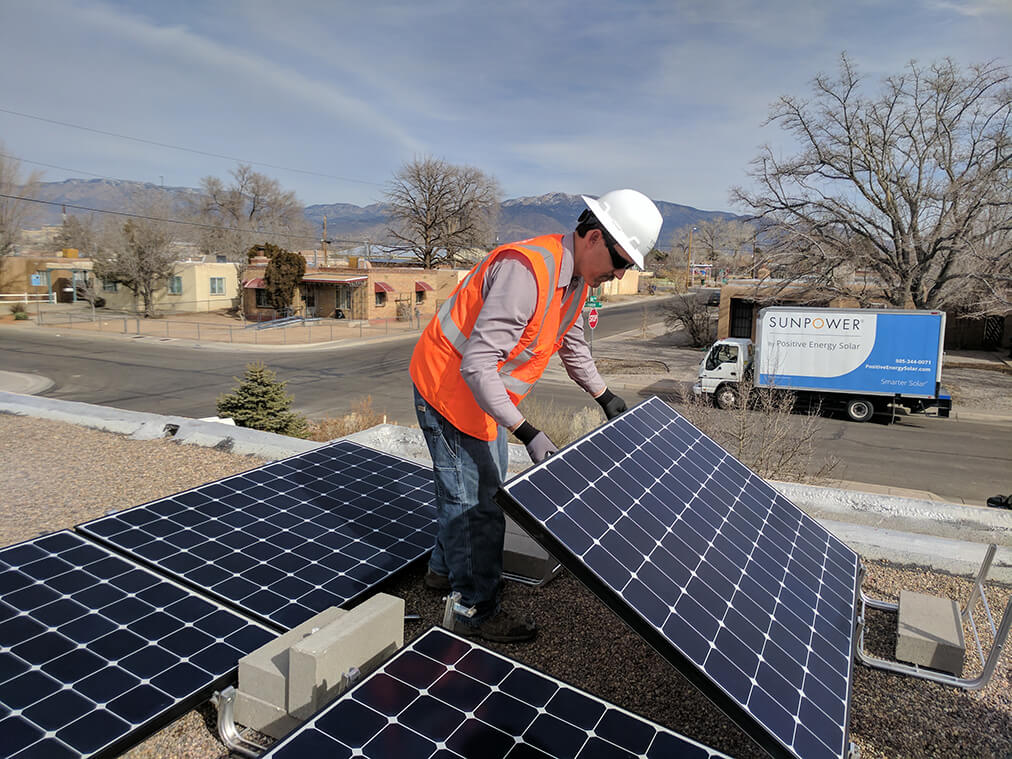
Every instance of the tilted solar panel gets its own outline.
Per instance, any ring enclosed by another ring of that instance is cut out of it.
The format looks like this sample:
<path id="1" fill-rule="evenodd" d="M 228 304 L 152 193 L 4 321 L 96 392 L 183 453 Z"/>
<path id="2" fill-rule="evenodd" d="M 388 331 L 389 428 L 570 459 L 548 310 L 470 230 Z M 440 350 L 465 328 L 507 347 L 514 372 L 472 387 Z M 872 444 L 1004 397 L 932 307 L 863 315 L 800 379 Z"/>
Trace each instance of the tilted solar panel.
<path id="1" fill-rule="evenodd" d="M 350 605 L 383 580 L 430 551 L 436 534 L 431 469 L 349 441 L 339 442 L 83 524 L 77 529 L 279 628 L 289 629 L 328 607 Z"/>
<path id="2" fill-rule="evenodd" d="M 66 530 L 0 549 L 0 756 L 16 759 L 114 756 L 207 697 L 234 677 L 238 659 L 272 639 L 276 634 Z"/>
<path id="3" fill-rule="evenodd" d="M 506 484 L 496 496 L 502 507 L 525 529 L 772 755 L 821 759 L 846 755 L 859 563 L 855 553 L 659 399 L 651 398 Z"/>
<path id="4" fill-rule="evenodd" d="M 521 664 L 439 628 L 432 628 L 409 644 L 366 679 L 323 710 L 264 755 L 263 759 L 292 759 L 362 756 L 372 759 L 451 759 L 547 759 L 647 758 L 714 759 L 725 755 Z"/>

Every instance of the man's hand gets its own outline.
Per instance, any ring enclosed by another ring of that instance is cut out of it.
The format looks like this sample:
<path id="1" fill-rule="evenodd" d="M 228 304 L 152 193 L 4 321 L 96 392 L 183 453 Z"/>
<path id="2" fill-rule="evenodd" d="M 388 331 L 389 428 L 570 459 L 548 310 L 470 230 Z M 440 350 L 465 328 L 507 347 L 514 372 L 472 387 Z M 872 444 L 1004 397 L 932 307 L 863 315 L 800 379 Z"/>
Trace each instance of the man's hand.
<path id="1" fill-rule="evenodd" d="M 604 411 L 609 421 L 627 410 L 627 406 L 624 400 L 606 388 L 604 392 L 595 398 Z"/>
<path id="2" fill-rule="evenodd" d="M 532 460 L 535 464 L 539 464 L 550 456 L 559 450 L 543 431 L 538 431 L 537 435 L 526 445 L 527 450 Z"/>
<path id="3" fill-rule="evenodd" d="M 525 420 L 521 425 L 512 432 L 525 446 L 534 464 L 538 464 L 559 450 L 544 432 L 539 430 Z"/>

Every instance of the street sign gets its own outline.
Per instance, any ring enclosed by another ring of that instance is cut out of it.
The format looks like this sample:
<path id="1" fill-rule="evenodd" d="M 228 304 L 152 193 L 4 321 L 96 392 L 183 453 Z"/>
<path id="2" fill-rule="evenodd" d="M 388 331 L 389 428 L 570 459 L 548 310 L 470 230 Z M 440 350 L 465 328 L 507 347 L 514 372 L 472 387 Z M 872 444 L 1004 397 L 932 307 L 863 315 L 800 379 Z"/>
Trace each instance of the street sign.
<path id="1" fill-rule="evenodd" d="M 595 308 L 599 307 L 601 304 L 598 298 L 592 295 L 587 298 L 586 303 L 587 307 Z"/>
<path id="2" fill-rule="evenodd" d="M 597 325 L 598 321 L 598 312 L 596 308 L 592 308 L 589 313 L 588 318 L 588 325 L 590 329 L 594 329 Z"/>

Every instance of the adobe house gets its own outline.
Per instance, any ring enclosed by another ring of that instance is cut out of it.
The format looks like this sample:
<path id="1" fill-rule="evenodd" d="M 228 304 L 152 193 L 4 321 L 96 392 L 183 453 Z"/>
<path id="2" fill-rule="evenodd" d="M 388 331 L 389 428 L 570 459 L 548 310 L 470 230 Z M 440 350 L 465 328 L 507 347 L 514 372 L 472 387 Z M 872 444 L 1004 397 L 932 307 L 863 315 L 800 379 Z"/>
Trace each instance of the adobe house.
<path id="1" fill-rule="evenodd" d="M 428 270 L 410 267 L 372 268 L 353 268 L 349 266 L 308 267 L 293 297 L 292 309 L 295 314 L 321 318 L 341 318 L 357 320 L 405 320 L 431 317 L 456 286 L 463 272 L 447 269 Z M 242 309 L 248 320 L 263 320 L 275 318 L 279 315 L 270 305 L 264 281 L 267 260 L 264 256 L 252 260 L 243 277 Z"/>
<path id="2" fill-rule="evenodd" d="M 179 313 L 208 312 L 228 309 L 235 306 L 239 290 L 237 281 L 235 264 L 229 263 L 207 263 L 199 261 L 178 261 L 173 264 L 173 273 L 164 285 L 155 291 L 152 301 L 155 308 L 160 312 Z M 105 307 L 124 310 L 136 310 L 141 302 L 129 288 L 114 281 L 99 279 L 96 285 L 96 294 L 105 299 Z"/>
<path id="3" fill-rule="evenodd" d="M 77 285 L 83 285 L 90 276 L 92 260 L 77 258 L 77 250 L 69 250 L 64 254 L 53 256 L 6 256 L 0 259 L 0 294 L 9 296 L 28 295 L 33 300 L 70 303 L 77 300 Z M 17 298 L 7 297 L 3 301 L 12 302 Z"/>

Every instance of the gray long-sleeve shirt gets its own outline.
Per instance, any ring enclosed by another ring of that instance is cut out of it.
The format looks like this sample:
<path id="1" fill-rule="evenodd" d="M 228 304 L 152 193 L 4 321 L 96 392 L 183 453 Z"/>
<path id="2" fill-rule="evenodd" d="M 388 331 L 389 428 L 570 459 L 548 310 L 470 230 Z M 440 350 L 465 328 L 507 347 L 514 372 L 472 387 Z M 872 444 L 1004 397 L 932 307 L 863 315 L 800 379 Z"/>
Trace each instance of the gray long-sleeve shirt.
<path id="1" fill-rule="evenodd" d="M 487 269 L 483 283 L 484 304 L 463 350 L 460 371 L 478 404 L 500 425 L 511 428 L 523 422 L 523 416 L 510 399 L 497 370 L 499 362 L 504 361 L 519 342 L 525 328 L 533 317 L 537 299 L 537 279 L 526 258 L 520 253 L 503 252 Z M 583 333 L 582 313 L 564 337 L 558 354 L 569 376 L 591 395 L 597 396 L 607 387 L 597 370 Z M 562 238 L 563 252 L 559 283 L 568 283 L 563 298 L 584 286 L 583 279 L 574 275 L 573 237 L 570 233 Z"/>

